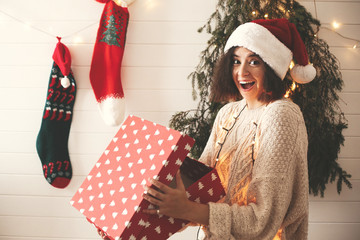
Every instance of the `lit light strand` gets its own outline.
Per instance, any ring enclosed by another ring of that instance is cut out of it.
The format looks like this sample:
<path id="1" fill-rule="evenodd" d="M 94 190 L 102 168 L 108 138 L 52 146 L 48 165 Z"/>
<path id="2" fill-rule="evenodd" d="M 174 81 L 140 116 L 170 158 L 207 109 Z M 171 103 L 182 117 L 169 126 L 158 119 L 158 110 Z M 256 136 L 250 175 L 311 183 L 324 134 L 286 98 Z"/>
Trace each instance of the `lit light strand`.
<path id="1" fill-rule="evenodd" d="M 355 43 L 352 48 L 355 49 L 359 47 L 360 39 L 358 39 L 347 37 L 341 34 L 334 30 L 339 28 L 341 24 L 336 21 L 333 21 L 332 24 L 333 29 L 326 27 L 320 26 L 321 29 L 324 29 L 329 30 L 335 33 L 341 37 L 341 38 L 349 40 L 356 42 Z M 316 19 L 318 19 L 317 8 L 316 0 L 313 1 L 313 2 L 315 10 L 315 15 Z M 315 34 L 314 37 L 317 37 L 317 34 Z"/>
<path id="2" fill-rule="evenodd" d="M 45 34 L 54 38 L 58 36 L 51 33 L 35 26 L 12 15 L 7 13 L 2 10 L 0 10 L 1 13 L 22 24 L 37 31 Z M 62 39 L 71 37 L 75 35 L 76 37 L 75 40 L 78 41 L 79 41 L 79 37 L 77 36 L 76 35 L 81 32 L 95 25 L 96 24 L 98 24 L 98 20 L 97 22 L 92 23 L 70 34 L 61 37 Z"/>
<path id="3" fill-rule="evenodd" d="M 293 82 L 291 87 L 289 87 L 291 88 L 287 90 L 285 95 L 284 96 L 285 98 L 289 98 L 293 92 L 294 92 L 297 87 L 297 84 L 294 82 Z"/>
<path id="4" fill-rule="evenodd" d="M 331 31 L 335 33 L 339 36 L 344 39 L 350 40 L 356 43 L 352 46 L 353 49 L 360 48 L 360 39 L 351 38 L 343 35 L 336 31 L 334 29 L 338 29 L 341 27 L 341 23 L 338 22 L 334 20 L 331 25 L 332 25 L 333 29 L 332 29 L 327 27 L 320 26 L 321 29 L 325 29 Z M 316 0 L 313 1 L 315 10 L 315 15 L 316 19 L 318 19 L 317 8 L 316 4 Z M 283 8 L 282 9 L 280 5 L 280 10 L 287 14 L 291 11 L 289 9 L 287 10 Z M 257 14 L 256 10 L 253 10 L 251 13 L 254 17 L 258 15 Z M 268 19 L 270 14 L 266 13 L 264 14 L 264 18 Z M 315 35 L 314 33 L 314 37 L 316 37 L 318 36 L 317 32 Z"/>
<path id="5" fill-rule="evenodd" d="M 353 47 L 355 50 L 358 46 L 359 48 L 360 39 L 358 39 L 347 37 L 332 29 L 327 27 L 320 27 L 320 28 L 328 30 L 333 32 L 339 36 L 344 39 L 350 40 L 355 42 L 355 45 L 354 43 Z"/>

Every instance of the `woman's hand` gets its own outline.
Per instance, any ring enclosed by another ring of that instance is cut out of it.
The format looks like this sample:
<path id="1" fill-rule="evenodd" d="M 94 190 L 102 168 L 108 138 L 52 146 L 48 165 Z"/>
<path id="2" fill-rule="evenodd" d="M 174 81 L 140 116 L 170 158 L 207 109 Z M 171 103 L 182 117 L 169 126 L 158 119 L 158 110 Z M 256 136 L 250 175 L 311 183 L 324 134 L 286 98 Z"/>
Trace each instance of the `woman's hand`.
<path id="1" fill-rule="evenodd" d="M 102 239 L 106 240 L 110 240 L 111 239 L 107 237 L 106 233 L 104 233 L 99 227 L 97 230 L 99 235 L 100 235 Z"/>
<path id="2" fill-rule="evenodd" d="M 144 187 L 146 192 L 143 195 L 144 198 L 152 204 L 157 206 L 157 209 L 148 209 L 142 210 L 146 213 L 151 214 L 162 214 L 170 217 L 183 219 L 186 220 L 190 220 L 188 214 L 191 209 L 191 201 L 187 197 L 184 184 L 181 178 L 180 171 L 178 171 L 176 175 L 176 188 L 172 188 L 156 180 L 150 179 L 150 183 L 154 185 L 158 190 L 149 187 L 145 185 Z"/>

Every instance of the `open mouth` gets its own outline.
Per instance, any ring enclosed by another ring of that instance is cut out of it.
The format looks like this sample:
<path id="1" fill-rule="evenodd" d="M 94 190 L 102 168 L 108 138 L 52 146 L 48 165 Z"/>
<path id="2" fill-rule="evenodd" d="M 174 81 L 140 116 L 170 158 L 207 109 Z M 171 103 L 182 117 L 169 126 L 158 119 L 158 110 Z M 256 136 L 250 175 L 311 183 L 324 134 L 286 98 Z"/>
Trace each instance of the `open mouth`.
<path id="1" fill-rule="evenodd" d="M 246 81 L 241 81 L 240 84 L 241 88 L 246 90 L 251 88 L 255 83 L 255 81 L 248 81 L 244 82 Z"/>

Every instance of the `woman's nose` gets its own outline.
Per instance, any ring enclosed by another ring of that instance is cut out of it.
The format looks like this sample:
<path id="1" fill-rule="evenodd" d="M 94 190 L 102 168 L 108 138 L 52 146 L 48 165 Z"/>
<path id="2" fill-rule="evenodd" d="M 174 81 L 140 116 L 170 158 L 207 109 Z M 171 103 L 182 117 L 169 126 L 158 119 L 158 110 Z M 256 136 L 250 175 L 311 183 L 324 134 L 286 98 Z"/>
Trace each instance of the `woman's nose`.
<path id="1" fill-rule="evenodd" d="M 246 64 L 242 64 L 238 67 L 237 72 L 238 76 L 240 77 L 249 75 L 249 72 L 247 67 Z"/>

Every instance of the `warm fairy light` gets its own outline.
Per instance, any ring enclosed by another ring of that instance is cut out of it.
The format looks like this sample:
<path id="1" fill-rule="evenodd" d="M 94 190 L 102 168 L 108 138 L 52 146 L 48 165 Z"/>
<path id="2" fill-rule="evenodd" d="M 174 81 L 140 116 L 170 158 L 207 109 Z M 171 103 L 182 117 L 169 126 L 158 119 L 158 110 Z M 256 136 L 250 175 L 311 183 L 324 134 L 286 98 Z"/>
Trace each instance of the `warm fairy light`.
<path id="1" fill-rule="evenodd" d="M 275 240 L 281 240 L 282 239 L 281 235 L 282 235 L 283 230 L 284 229 L 280 228 L 277 233 L 276 236 L 272 239 Z"/>
<path id="2" fill-rule="evenodd" d="M 112 0 L 119 6 L 121 6 L 122 1 L 120 0 Z"/>
<path id="3" fill-rule="evenodd" d="M 158 2 L 155 0 L 146 0 L 145 3 L 145 4 L 147 8 L 148 9 L 152 9 L 156 7 L 157 4 L 158 6 Z"/>
<path id="4" fill-rule="evenodd" d="M 284 96 L 285 98 L 289 98 L 291 94 L 296 88 L 297 86 L 295 82 L 293 82 L 291 87 L 289 87 L 291 88 L 287 90 L 285 95 Z"/>
<path id="5" fill-rule="evenodd" d="M 256 11 L 252 11 L 252 15 L 255 16 L 256 15 Z"/>
<path id="6" fill-rule="evenodd" d="M 332 25 L 334 29 L 338 29 L 340 27 L 340 23 L 336 22 L 338 21 L 333 21 Z"/>
<path id="7" fill-rule="evenodd" d="M 291 92 L 290 88 L 289 90 L 287 90 L 285 95 L 284 96 L 285 98 L 289 98 L 290 94 L 290 90 Z"/>
<path id="8" fill-rule="evenodd" d="M 286 14 L 287 10 L 285 9 L 283 5 L 279 5 L 279 10 Z"/>
<path id="9" fill-rule="evenodd" d="M 295 65 L 295 64 L 292 60 L 289 67 L 291 70 Z"/>
<path id="10" fill-rule="evenodd" d="M 265 14 L 264 17 L 267 18 L 270 16 L 267 14 Z"/>
<path id="11" fill-rule="evenodd" d="M 75 36 L 72 41 L 74 44 L 78 44 L 83 43 L 83 39 L 79 36 Z"/>

